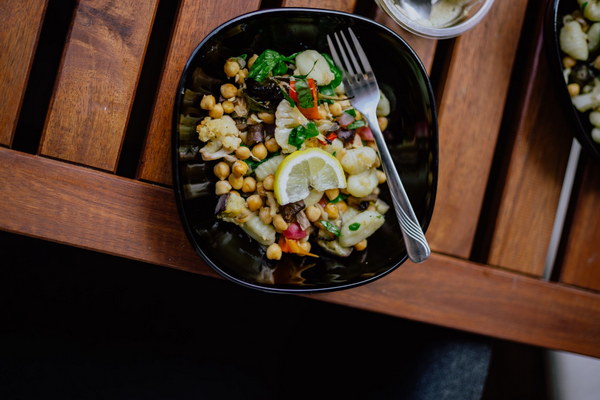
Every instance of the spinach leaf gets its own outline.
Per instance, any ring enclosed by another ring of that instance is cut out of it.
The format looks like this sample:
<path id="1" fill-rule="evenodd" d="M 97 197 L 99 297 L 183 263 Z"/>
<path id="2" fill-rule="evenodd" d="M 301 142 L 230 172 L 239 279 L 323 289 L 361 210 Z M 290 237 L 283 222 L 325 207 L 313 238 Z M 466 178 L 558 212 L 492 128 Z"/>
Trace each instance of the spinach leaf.
<path id="1" fill-rule="evenodd" d="M 312 137 L 318 136 L 319 132 L 316 126 L 313 122 L 310 122 L 305 126 L 300 125 L 291 130 L 288 140 L 288 143 L 294 146 L 299 149 L 300 149 L 305 140 Z"/>
<path id="2" fill-rule="evenodd" d="M 303 79 L 299 80 L 294 80 L 294 88 L 298 96 L 298 106 L 302 108 L 312 108 L 314 105 L 314 101 L 311 89 L 309 85 L 307 80 Z"/>
<path id="3" fill-rule="evenodd" d="M 286 73 L 288 68 L 287 63 L 295 59 L 298 52 L 286 57 L 276 51 L 268 49 L 262 52 L 251 67 L 247 78 L 251 78 L 261 83 L 270 73 L 273 75 L 281 75 Z"/>

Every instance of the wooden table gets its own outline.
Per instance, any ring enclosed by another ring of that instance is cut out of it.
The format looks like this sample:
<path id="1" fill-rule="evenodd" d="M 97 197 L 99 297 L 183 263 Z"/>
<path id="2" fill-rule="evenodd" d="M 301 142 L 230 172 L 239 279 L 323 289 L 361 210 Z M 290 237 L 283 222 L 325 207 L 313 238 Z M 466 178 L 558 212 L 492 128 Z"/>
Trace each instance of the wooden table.
<path id="1" fill-rule="evenodd" d="M 106 1 L 0 0 L 0 229 L 12 232 L 205 275 L 216 276 L 193 251 L 182 230 L 170 185 L 170 119 L 176 84 L 189 53 L 211 29 L 230 18 L 262 7 L 303 6 L 339 9 L 371 17 L 397 31 L 415 48 L 432 77 L 439 114 L 440 150 L 439 184 L 435 210 L 427 236 L 434 252 L 429 261 L 418 265 L 409 262 L 376 282 L 350 290 L 309 296 L 320 300 L 549 348 L 600 357 L 600 165 L 583 153 L 567 168 L 573 138 L 551 83 L 541 30 L 545 0 L 497 1 L 483 23 L 459 38 L 441 41 L 418 38 L 397 27 L 371 1 L 333 0 L 254 0 Z"/>

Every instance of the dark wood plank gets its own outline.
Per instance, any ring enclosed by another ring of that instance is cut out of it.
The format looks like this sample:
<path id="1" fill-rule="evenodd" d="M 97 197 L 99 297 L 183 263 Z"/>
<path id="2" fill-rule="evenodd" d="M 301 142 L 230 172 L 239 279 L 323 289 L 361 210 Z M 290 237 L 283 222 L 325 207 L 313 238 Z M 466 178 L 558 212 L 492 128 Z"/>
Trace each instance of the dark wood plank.
<path id="1" fill-rule="evenodd" d="M 589 160 L 586 164 L 574 209 L 561 272 L 560 280 L 565 283 L 600 291 L 600 171 L 596 162 Z"/>
<path id="2" fill-rule="evenodd" d="M 496 220 L 489 252 L 488 263 L 532 275 L 541 276 L 544 272 L 546 257 L 572 139 L 572 134 L 566 120 L 546 65 L 543 61 L 545 56 L 541 35 L 533 57 L 534 65 L 528 71 L 530 86 L 519 92 L 522 102 L 515 119 L 516 123 L 515 132 L 506 132 L 502 134 L 515 135 L 513 146 L 507 150 L 510 154 L 510 161 L 504 179 L 504 186 L 499 202 Z"/>
<path id="3" fill-rule="evenodd" d="M 110 171 L 115 171 L 138 81 L 158 1 L 152 0 L 142 2 L 127 0 L 116 2 L 109 0 L 81 0 L 78 5 L 60 69 L 57 83 L 50 107 L 40 149 L 41 154 Z"/>
<path id="4" fill-rule="evenodd" d="M 309 296 L 321 300 L 392 315 L 546 347 L 600 356 L 600 296 L 554 283 L 545 282 L 451 257 L 435 254 L 426 263 L 416 265 L 408 262 L 389 275 L 373 283 L 350 290 Z M 0 175 L 0 229 L 193 272 L 214 275 L 192 250 L 186 239 L 177 216 L 171 190 L 115 176 L 86 168 L 0 148 Z"/>
<path id="5" fill-rule="evenodd" d="M 396 32 L 399 35 L 413 48 L 423 63 L 429 74 L 431 70 L 438 41 L 431 39 L 421 37 L 411 33 L 402 28 L 386 13 L 377 6 L 375 14 L 374 20 L 385 25 Z"/>
<path id="6" fill-rule="evenodd" d="M 509 1 L 496 1 L 483 21 L 472 30 L 457 38 L 439 106 L 439 155 L 440 161 L 439 170 L 438 191 L 434 213 L 427 235 L 433 249 L 448 254 L 464 257 L 470 256 L 504 108 L 509 83 L 527 4 L 527 0 Z"/>
<path id="7" fill-rule="evenodd" d="M 205 1 L 183 0 L 180 6 L 163 73 L 149 125 L 149 129 L 144 147 L 138 172 L 138 177 L 143 180 L 169 185 L 171 184 L 171 174 L 170 149 L 172 112 L 175 92 L 186 61 L 197 44 L 213 29 L 222 23 L 238 15 L 258 9 L 260 5 L 260 0 L 218 0 Z"/>
<path id="8" fill-rule="evenodd" d="M 47 0 L 5 0 L 0 3 L 0 54 L 0 113 L 0 145 L 11 146 L 18 119 L 20 109 L 40 32 L 47 3 Z"/>
<path id="9" fill-rule="evenodd" d="M 329 9 L 348 12 L 353 12 L 356 4 L 356 0 L 283 0 L 282 6 L 287 7 L 307 7 L 316 8 Z"/>

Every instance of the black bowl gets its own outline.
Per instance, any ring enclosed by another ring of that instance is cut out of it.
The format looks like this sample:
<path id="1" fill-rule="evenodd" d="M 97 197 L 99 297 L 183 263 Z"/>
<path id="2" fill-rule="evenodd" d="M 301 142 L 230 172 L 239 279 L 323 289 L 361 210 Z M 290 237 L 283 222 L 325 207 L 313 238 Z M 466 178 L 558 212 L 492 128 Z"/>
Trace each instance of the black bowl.
<path id="1" fill-rule="evenodd" d="M 545 44 L 549 58 L 549 63 L 551 67 L 552 79 L 567 115 L 574 136 L 585 150 L 595 159 L 600 159 L 600 145 L 593 140 L 591 136 L 591 132 L 593 127 L 588 118 L 588 113 L 582 113 L 575 108 L 572 103 L 563 74 L 562 59 L 564 55 L 560 48 L 559 39 L 560 30 L 563 26 L 562 17 L 571 13 L 579 7 L 577 0 L 550 0 L 547 9 L 545 19 L 545 29 L 544 36 Z"/>
<path id="2" fill-rule="evenodd" d="M 201 144 L 196 137 L 194 129 L 196 118 L 203 116 L 197 106 L 199 94 L 209 92 L 216 94 L 224 81 L 223 64 L 227 57 L 256 53 L 268 48 L 287 54 L 310 48 L 329 53 L 325 35 L 350 26 L 362 42 L 381 87 L 392 102 L 388 142 L 390 150 L 422 227 L 426 230 L 433 211 L 437 183 L 438 151 L 437 119 L 433 94 L 426 71 L 415 53 L 402 38 L 389 29 L 369 19 L 345 13 L 325 10 L 289 8 L 258 11 L 237 17 L 215 29 L 194 50 L 183 72 L 175 101 L 173 134 L 174 188 L 183 226 L 194 248 L 203 259 L 222 276 L 245 286 L 265 291 L 291 293 L 339 290 L 370 282 L 387 274 L 403 263 L 408 257 L 393 209 L 388 212 L 385 224 L 369 240 L 368 250 L 354 253 L 348 258 L 338 258 L 319 251 L 316 244 L 312 251 L 319 254 L 319 259 L 285 254 L 280 261 L 274 262 L 265 258 L 265 248 L 250 238 L 237 226 L 217 219 L 214 214 L 217 198 L 214 192 L 215 177 L 212 171 L 214 162 L 203 162 L 198 153 Z M 382 185 L 382 198 L 392 205 L 386 185 Z"/>

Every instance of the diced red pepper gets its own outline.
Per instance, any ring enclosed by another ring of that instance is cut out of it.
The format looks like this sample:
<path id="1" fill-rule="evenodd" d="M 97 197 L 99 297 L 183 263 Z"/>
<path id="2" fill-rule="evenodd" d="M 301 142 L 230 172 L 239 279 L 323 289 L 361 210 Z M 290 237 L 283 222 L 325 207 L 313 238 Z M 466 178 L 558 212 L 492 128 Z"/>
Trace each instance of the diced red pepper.
<path id="1" fill-rule="evenodd" d="M 337 134 L 334 132 L 332 132 L 330 133 L 325 137 L 330 141 L 332 141 L 337 138 Z"/>
<path id="2" fill-rule="evenodd" d="M 304 116 L 310 119 L 316 120 L 321 118 L 321 116 L 318 108 L 317 95 L 317 86 L 313 78 L 308 78 L 307 82 L 309 86 L 313 100 L 313 107 L 307 108 L 303 108 L 298 105 L 298 95 L 295 88 L 295 81 L 290 79 L 290 91 L 289 96 L 295 101 L 298 108 Z"/>

